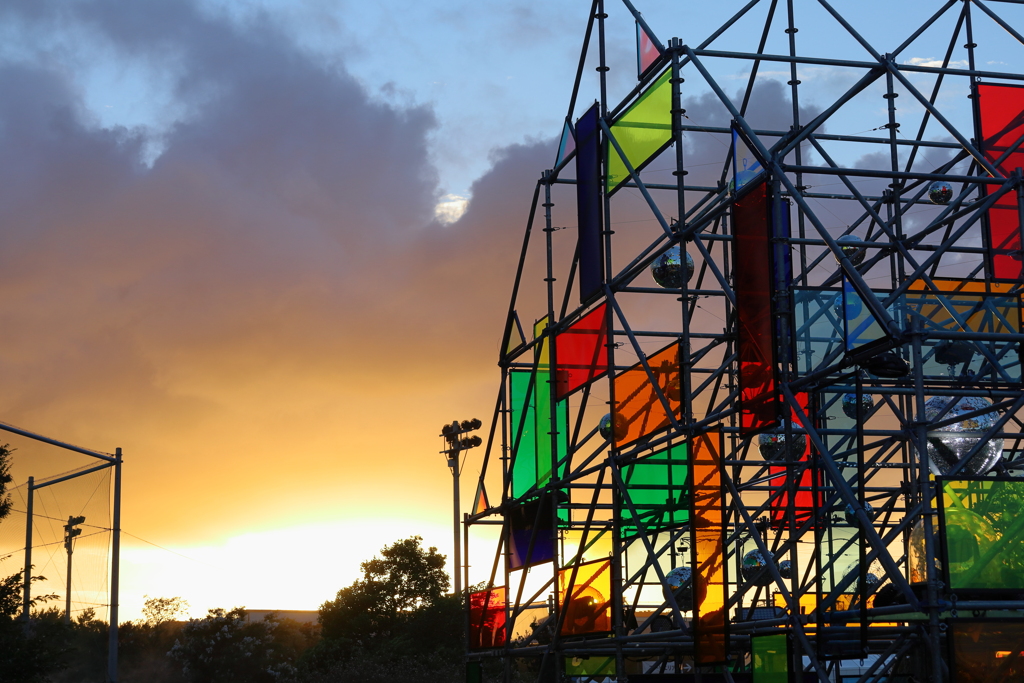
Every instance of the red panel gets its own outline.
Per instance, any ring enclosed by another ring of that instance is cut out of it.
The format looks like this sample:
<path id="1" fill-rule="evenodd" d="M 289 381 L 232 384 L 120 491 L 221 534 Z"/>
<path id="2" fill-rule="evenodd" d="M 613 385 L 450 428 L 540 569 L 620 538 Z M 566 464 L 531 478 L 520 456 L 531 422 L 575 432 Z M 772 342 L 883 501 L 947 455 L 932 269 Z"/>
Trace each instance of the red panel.
<path id="1" fill-rule="evenodd" d="M 470 600 L 469 649 L 484 649 L 504 646 L 506 638 L 506 587 L 494 587 L 488 591 L 475 592 L 470 594 Z"/>
<path id="2" fill-rule="evenodd" d="M 570 393 L 605 374 L 608 368 L 607 341 L 607 304 L 602 304 L 555 337 L 556 394 L 557 401 L 563 399 Z"/>
<path id="3" fill-rule="evenodd" d="M 815 504 L 813 487 L 815 471 L 813 465 L 802 472 L 796 484 L 797 488 L 794 497 L 795 522 L 798 527 L 814 516 Z M 787 490 L 788 480 L 786 467 L 769 467 L 769 473 L 774 477 L 769 485 L 772 496 L 780 489 L 783 491 L 772 506 L 771 516 L 772 526 L 777 529 L 786 525 L 789 506 L 789 496 Z M 795 397 L 806 415 L 810 415 L 807 393 L 799 393 Z M 799 458 L 798 463 L 807 462 L 811 456 L 811 440 L 807 439 L 804 451 Z M 818 508 L 824 503 L 821 473 L 818 472 Z M 794 425 L 801 424 L 794 411 L 792 417 Z"/>
<path id="4" fill-rule="evenodd" d="M 1024 168 L 1024 145 L 998 161 L 1024 134 L 1024 87 L 992 84 L 980 84 L 977 91 L 981 134 L 982 140 L 980 148 L 985 157 L 1007 176 L 1011 175 L 1018 166 Z M 1019 280 L 1022 274 L 1020 254 L 1014 252 L 1020 250 L 1020 225 L 1016 193 L 1012 191 L 1004 195 L 988 212 L 989 242 L 992 276 L 997 279 Z M 996 191 L 994 186 L 986 186 L 986 193 Z"/>
<path id="5" fill-rule="evenodd" d="M 776 361 L 772 325 L 770 250 L 766 182 L 762 180 L 733 205 L 733 263 L 738 324 L 738 345 L 741 433 L 745 435 L 758 432 L 775 424 L 777 420 L 777 393 L 775 375 Z"/>

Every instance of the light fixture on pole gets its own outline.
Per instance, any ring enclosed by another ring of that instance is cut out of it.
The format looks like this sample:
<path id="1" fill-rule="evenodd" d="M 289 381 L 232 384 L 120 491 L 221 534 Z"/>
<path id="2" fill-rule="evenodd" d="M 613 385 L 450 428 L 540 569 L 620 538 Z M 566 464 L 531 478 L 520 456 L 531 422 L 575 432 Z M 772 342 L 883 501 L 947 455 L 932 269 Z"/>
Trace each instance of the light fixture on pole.
<path id="1" fill-rule="evenodd" d="M 71 602 L 72 560 L 74 540 L 77 536 L 81 535 L 82 530 L 77 526 L 85 522 L 85 516 L 69 516 L 67 524 L 64 527 L 65 532 L 64 539 L 64 544 L 67 554 L 66 600 L 65 623 L 70 624 L 71 618 Z"/>
<path id="2" fill-rule="evenodd" d="M 482 445 L 482 440 L 478 435 L 466 436 L 467 433 L 477 430 L 482 426 L 482 422 L 475 418 L 471 420 L 455 421 L 444 425 L 441 430 L 441 435 L 448 447 L 440 453 L 447 456 L 447 463 L 453 475 L 454 535 L 454 555 L 453 560 L 454 590 L 455 595 L 461 595 L 462 589 L 462 572 L 460 518 L 460 498 L 459 479 L 460 469 L 459 456 L 462 451 Z"/>

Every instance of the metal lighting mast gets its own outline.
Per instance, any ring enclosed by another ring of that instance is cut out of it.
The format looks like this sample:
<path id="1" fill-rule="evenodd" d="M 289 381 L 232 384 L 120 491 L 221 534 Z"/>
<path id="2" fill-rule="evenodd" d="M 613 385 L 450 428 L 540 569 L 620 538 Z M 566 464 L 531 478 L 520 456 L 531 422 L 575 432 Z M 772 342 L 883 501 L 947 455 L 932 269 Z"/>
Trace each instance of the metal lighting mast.
<path id="1" fill-rule="evenodd" d="M 453 502 L 454 552 L 453 563 L 454 585 L 454 594 L 460 596 L 462 592 L 462 559 L 461 548 L 462 544 L 461 519 L 460 488 L 459 482 L 461 465 L 459 461 L 459 456 L 462 451 L 477 447 L 483 443 L 478 435 L 465 436 L 469 433 L 478 429 L 483 425 L 479 419 L 475 418 L 471 420 L 455 421 L 442 427 L 441 435 L 448 447 L 440 452 L 447 457 L 447 464 L 453 476 Z"/>
<path id="2" fill-rule="evenodd" d="M 72 577 L 72 562 L 74 539 L 81 534 L 82 530 L 77 526 L 85 522 L 85 516 L 69 516 L 67 524 L 64 527 L 64 545 L 67 555 L 66 598 L 65 623 L 70 624 L 71 620 L 71 599 Z"/>

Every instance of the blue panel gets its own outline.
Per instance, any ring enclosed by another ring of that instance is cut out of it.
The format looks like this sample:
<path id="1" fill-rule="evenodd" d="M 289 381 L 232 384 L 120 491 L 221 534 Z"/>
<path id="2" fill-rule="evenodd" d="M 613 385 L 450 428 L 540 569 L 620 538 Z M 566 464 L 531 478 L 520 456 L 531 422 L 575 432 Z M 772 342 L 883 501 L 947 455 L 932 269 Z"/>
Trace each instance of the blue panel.
<path id="1" fill-rule="evenodd" d="M 596 103 L 577 121 L 576 128 L 577 149 L 576 154 L 579 267 L 580 297 L 582 302 L 588 301 L 601 291 L 604 279 L 603 268 L 603 251 L 601 239 L 602 221 L 601 171 L 600 167 L 601 151 L 599 131 L 599 109 Z"/>

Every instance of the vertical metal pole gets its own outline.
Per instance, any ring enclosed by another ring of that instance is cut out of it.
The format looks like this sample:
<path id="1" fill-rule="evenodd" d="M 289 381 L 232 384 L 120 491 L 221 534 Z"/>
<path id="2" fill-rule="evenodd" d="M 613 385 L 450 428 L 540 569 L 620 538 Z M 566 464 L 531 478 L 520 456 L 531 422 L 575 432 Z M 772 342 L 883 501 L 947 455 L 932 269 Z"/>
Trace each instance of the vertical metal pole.
<path id="1" fill-rule="evenodd" d="M 71 618 L 71 601 L 72 573 L 73 537 L 71 536 L 73 516 L 69 516 L 68 520 L 68 524 L 65 528 L 65 546 L 67 554 L 66 598 L 65 624 L 70 624 Z"/>
<path id="2" fill-rule="evenodd" d="M 468 566 L 469 543 L 469 536 L 468 532 L 469 522 L 469 513 L 462 513 L 463 527 L 463 580 L 462 584 L 468 592 L 469 586 Z M 472 502 L 475 506 L 476 501 Z"/>
<path id="3" fill-rule="evenodd" d="M 108 683 L 118 683 L 118 617 L 119 595 L 119 570 L 121 497 L 122 453 L 121 448 L 117 448 L 115 452 L 114 477 L 114 491 L 112 537 L 111 579 L 109 623 L 108 662 Z"/>
<path id="4" fill-rule="evenodd" d="M 459 465 L 459 451 L 455 450 L 451 455 L 449 462 L 453 475 L 454 537 L 454 554 L 453 558 L 454 568 L 453 574 L 454 578 L 454 593 L 457 597 L 462 595 L 461 544 L 460 522 L 461 516 L 460 504 Z"/>
<path id="5" fill-rule="evenodd" d="M 33 538 L 33 529 L 34 477 L 29 476 L 28 481 L 26 535 L 23 595 L 23 602 L 22 619 L 28 624 L 30 617 L 31 593 L 32 552 Z"/>

